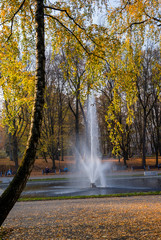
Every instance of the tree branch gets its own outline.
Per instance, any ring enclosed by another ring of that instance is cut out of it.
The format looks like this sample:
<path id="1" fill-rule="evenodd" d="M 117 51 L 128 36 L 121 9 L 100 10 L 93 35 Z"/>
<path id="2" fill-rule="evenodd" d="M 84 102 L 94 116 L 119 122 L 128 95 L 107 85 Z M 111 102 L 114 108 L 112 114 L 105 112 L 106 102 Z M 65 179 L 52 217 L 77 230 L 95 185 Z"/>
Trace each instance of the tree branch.
<path id="1" fill-rule="evenodd" d="M 70 33 L 74 36 L 74 37 L 79 43 L 86 52 L 86 53 L 91 54 L 87 49 L 78 38 L 71 30 L 67 27 L 57 18 L 53 16 L 48 14 L 45 14 L 43 15 L 51 18 L 55 20 L 62 26 Z"/>
<path id="2" fill-rule="evenodd" d="M 145 107 L 141 98 L 140 88 L 138 83 L 138 79 L 136 82 L 136 84 L 138 92 L 137 96 L 138 94 L 138 98 L 144 110 L 145 108 Z"/>
<path id="3" fill-rule="evenodd" d="M 58 11 L 65 12 L 65 13 L 69 18 L 70 19 L 74 22 L 74 24 L 82 30 L 86 32 L 86 30 L 86 29 L 76 22 L 74 18 L 73 17 L 69 15 L 68 11 L 64 9 L 59 9 L 54 7 L 48 6 L 44 6 L 44 8 L 47 8 Z M 94 40 L 93 38 L 92 38 L 86 33 L 87 36 L 94 44 L 98 45 Z"/>
<path id="4" fill-rule="evenodd" d="M 146 116 L 147 118 L 153 108 L 156 102 L 157 102 L 158 97 L 157 94 L 150 108 L 149 107 L 149 111 L 148 111 Z"/>
<path id="5" fill-rule="evenodd" d="M 70 19 L 74 22 L 76 26 L 77 26 L 81 29 L 85 31 L 87 30 L 81 26 L 77 23 L 73 17 L 71 17 L 67 11 L 68 10 L 62 9 L 61 9 L 49 6 L 44 6 L 44 8 L 47 8 L 58 11 L 65 12 L 65 13 L 69 18 Z"/>
<path id="6" fill-rule="evenodd" d="M 12 36 L 12 32 L 14 19 L 16 15 L 22 8 L 26 0 L 23 0 L 19 7 L 10 19 L 8 19 L 1 23 L 0 26 L 1 26 L 7 22 L 11 22 L 11 32 L 7 39 L 8 42 L 11 36 Z"/>
<path id="7" fill-rule="evenodd" d="M 106 59 L 105 58 L 91 52 L 90 53 L 90 49 L 89 51 L 86 46 L 83 45 L 83 44 L 74 33 L 57 18 L 49 14 L 44 14 L 44 16 L 50 17 L 55 20 L 62 26 L 70 33 L 71 33 L 81 46 L 85 51 L 87 54 L 91 55 L 91 54 L 96 57 L 100 59 L 101 59 L 106 62 L 108 66 L 110 66 Z M 69 18 L 73 20 L 75 24 L 81 28 L 81 29 L 85 31 L 85 29 L 81 27 L 78 23 L 75 22 L 74 18 L 72 18 L 68 13 Z M 94 44 L 98 45 L 97 43 L 86 34 Z M 54 10 L 58 10 L 66 12 L 68 11 L 60 9 L 56 9 Z"/>
<path id="8" fill-rule="evenodd" d="M 145 15 L 149 18 L 154 20 L 155 21 L 160 22 L 160 24 L 156 26 L 161 26 L 161 19 L 155 17 L 151 17 L 148 13 L 146 13 L 145 9 L 144 11 Z"/>
<path id="9" fill-rule="evenodd" d="M 137 25 L 142 24 L 148 21 L 150 19 L 145 19 L 145 20 L 138 22 L 134 22 L 130 24 L 128 28 L 130 27 L 130 29 L 133 25 Z"/>

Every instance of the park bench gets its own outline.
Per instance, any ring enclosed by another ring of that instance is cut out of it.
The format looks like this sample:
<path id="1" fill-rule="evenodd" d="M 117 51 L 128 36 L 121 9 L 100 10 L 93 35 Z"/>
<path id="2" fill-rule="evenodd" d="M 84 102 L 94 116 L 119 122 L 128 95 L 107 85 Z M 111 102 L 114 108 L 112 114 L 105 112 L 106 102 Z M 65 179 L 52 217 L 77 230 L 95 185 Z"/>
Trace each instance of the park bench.
<path id="1" fill-rule="evenodd" d="M 57 170 L 53 169 L 46 168 L 42 170 L 42 174 L 55 173 L 57 172 L 55 171 Z"/>
<path id="2" fill-rule="evenodd" d="M 134 170 L 144 169 L 145 171 L 145 167 L 141 166 L 132 166 L 131 169 Z"/>

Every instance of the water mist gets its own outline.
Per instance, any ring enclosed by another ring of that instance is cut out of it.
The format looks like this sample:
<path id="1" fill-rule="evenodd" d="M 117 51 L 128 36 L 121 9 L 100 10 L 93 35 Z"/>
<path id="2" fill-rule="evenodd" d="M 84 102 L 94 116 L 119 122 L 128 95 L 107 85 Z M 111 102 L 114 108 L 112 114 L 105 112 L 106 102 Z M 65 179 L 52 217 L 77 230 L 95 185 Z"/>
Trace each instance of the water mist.
<path id="1" fill-rule="evenodd" d="M 97 117 L 96 106 L 94 95 L 95 94 L 90 94 L 88 98 L 87 115 L 86 137 L 85 143 L 83 149 L 82 149 L 80 158 L 81 166 L 83 169 L 90 182 L 90 186 L 92 187 L 101 186 L 105 186 L 105 180 L 103 172 L 103 166 L 100 157 L 99 135 L 99 130 Z"/>

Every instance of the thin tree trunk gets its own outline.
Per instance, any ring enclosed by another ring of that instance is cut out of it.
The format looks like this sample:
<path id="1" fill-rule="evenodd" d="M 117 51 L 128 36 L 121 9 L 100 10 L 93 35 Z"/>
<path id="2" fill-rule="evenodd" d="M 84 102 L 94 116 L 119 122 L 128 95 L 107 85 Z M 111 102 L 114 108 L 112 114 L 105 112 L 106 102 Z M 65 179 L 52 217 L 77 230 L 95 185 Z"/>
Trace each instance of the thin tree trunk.
<path id="1" fill-rule="evenodd" d="M 159 144 L 158 149 L 159 147 L 159 154 L 161 157 L 161 108 L 160 111 L 159 117 L 160 119 L 158 132 Z"/>
<path id="2" fill-rule="evenodd" d="M 156 167 L 158 167 L 158 161 L 159 157 L 158 159 L 159 155 L 158 146 L 158 144 L 155 149 L 156 153 L 156 165 L 155 163 Z"/>
<path id="3" fill-rule="evenodd" d="M 64 161 L 64 145 L 63 132 L 63 128 L 61 125 L 61 161 Z"/>
<path id="4" fill-rule="evenodd" d="M 57 155 L 57 149 L 55 147 L 53 141 L 50 145 L 49 147 L 48 145 L 48 156 L 49 154 L 51 161 L 52 159 L 52 169 L 55 170 L 56 168 L 55 161 L 58 157 L 57 158 L 58 153 Z"/>
<path id="5" fill-rule="evenodd" d="M 56 158 L 60 158 L 56 155 L 58 155 L 54 145 L 54 142 L 51 147 L 51 153 L 52 165 L 52 169 L 55 170 L 56 169 L 55 160 Z"/>
<path id="6" fill-rule="evenodd" d="M 126 148 L 127 147 L 123 145 L 122 149 L 123 153 L 123 158 L 125 167 L 127 165 L 126 161 L 127 161 L 129 156 L 128 151 Z"/>
<path id="7" fill-rule="evenodd" d="M 146 113 L 144 109 L 144 116 L 143 131 L 143 140 L 142 155 L 142 166 L 145 167 L 146 165 L 146 120 L 147 122 Z"/>
<path id="8" fill-rule="evenodd" d="M 45 52 L 44 43 L 44 17 L 43 0 L 35 0 L 36 6 L 36 14 L 35 18 L 36 28 L 36 72 L 34 104 L 32 115 L 31 126 L 28 140 L 25 153 L 21 164 L 15 176 L 12 181 L 8 187 L 4 192 L 0 198 L 0 227 L 18 199 L 26 184 L 34 165 L 37 147 L 40 134 L 41 125 L 44 101 L 45 77 L 45 57 L 44 50 Z"/>
<path id="9" fill-rule="evenodd" d="M 160 112 L 160 117 L 159 130 L 159 147 L 158 145 L 159 150 L 159 154 L 161 157 L 161 109 Z"/>
<path id="10" fill-rule="evenodd" d="M 13 161 L 13 156 L 12 143 L 12 134 L 10 133 L 8 134 L 9 142 L 9 155 L 10 161 Z"/>
<path id="11" fill-rule="evenodd" d="M 159 146 L 160 142 L 159 135 L 159 124 L 158 111 L 156 111 L 156 120 L 157 124 L 156 135 L 156 144 L 155 148 L 156 156 L 156 166 L 158 166 L 158 165 L 159 161 L 158 163 L 159 151 Z"/>
<path id="12" fill-rule="evenodd" d="M 13 159 L 15 163 L 15 166 L 17 172 L 18 166 L 18 146 L 17 137 L 15 133 L 12 137 L 13 143 L 12 142 L 13 146 Z"/>
<path id="13" fill-rule="evenodd" d="M 42 154 L 44 159 L 46 163 L 48 162 L 47 159 L 46 152 L 44 151 L 42 151 Z"/>
<path id="14" fill-rule="evenodd" d="M 77 86 L 76 99 L 76 106 L 75 121 L 75 125 L 76 141 L 76 145 L 75 143 L 76 147 L 76 151 L 77 149 L 76 154 L 76 167 L 78 167 L 79 163 L 79 156 L 78 152 L 80 152 L 79 143 L 80 145 L 79 132 L 79 101 L 80 89 L 79 91 L 80 86 L 80 82 L 78 82 Z M 79 79 L 77 80 L 79 81 Z"/>

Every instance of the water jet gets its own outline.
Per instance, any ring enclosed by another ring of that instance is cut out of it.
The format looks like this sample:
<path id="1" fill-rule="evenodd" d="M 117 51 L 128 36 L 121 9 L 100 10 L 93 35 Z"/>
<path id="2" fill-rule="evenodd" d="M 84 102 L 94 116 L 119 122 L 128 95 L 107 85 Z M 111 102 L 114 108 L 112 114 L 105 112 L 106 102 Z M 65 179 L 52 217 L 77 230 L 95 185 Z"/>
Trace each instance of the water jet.
<path id="1" fill-rule="evenodd" d="M 104 186 L 106 185 L 105 181 L 104 172 L 102 161 L 100 157 L 101 156 L 100 151 L 99 134 L 99 130 L 97 116 L 96 105 L 95 98 L 93 93 L 92 93 L 88 95 L 87 105 L 87 109 L 86 120 L 87 120 L 85 132 L 85 138 L 83 142 L 85 144 L 81 144 L 82 148 L 81 150 L 80 148 L 80 167 L 88 178 L 89 182 L 91 188 L 96 188 L 96 184 L 100 186 Z"/>

